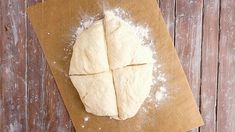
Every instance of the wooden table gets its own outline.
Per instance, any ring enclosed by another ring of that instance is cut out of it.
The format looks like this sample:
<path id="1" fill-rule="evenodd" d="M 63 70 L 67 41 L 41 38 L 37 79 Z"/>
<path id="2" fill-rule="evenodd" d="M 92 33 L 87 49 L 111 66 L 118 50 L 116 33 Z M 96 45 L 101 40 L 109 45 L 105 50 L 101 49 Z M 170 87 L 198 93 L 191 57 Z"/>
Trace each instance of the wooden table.
<path id="1" fill-rule="evenodd" d="M 231 132 L 235 131 L 235 0 L 160 0 L 159 4 L 172 37 L 175 43 L 175 47 L 187 76 L 193 92 L 205 122 L 205 126 L 192 131 L 211 132 L 217 131 L 220 132 Z M 69 117 L 57 88 L 55 82 L 44 57 L 36 36 L 27 18 L 26 8 L 31 5 L 42 1 L 38 0 L 1 0 L 0 3 L 0 93 L 0 131 L 23 131 L 44 131 L 60 131 L 65 132 L 74 130 L 72 123 Z"/>

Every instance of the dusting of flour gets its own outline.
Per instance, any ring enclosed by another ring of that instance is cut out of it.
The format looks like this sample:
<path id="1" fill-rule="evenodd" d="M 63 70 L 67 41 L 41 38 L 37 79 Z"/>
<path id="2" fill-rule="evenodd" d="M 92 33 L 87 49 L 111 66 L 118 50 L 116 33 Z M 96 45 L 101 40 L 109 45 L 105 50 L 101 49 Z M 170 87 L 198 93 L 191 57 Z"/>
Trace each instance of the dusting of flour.
<path id="1" fill-rule="evenodd" d="M 161 70 L 162 66 L 156 62 L 155 65 L 154 70 L 155 80 L 154 80 L 156 85 L 157 83 L 158 85 L 158 86 L 152 98 L 154 99 L 155 105 L 157 107 L 158 107 L 163 103 L 165 102 L 168 97 L 168 94 L 166 84 L 167 78 L 165 73 Z"/>
<path id="2" fill-rule="evenodd" d="M 87 122 L 89 119 L 89 117 L 87 116 L 85 117 L 84 118 L 84 122 Z"/>
<path id="3" fill-rule="evenodd" d="M 165 87 L 161 86 L 157 92 L 155 93 L 156 105 L 157 106 L 159 106 L 162 100 L 164 100 L 167 96 L 167 92 Z"/>
<path id="4" fill-rule="evenodd" d="M 139 24 L 134 22 L 130 19 L 131 17 L 128 13 L 121 8 L 116 8 L 112 10 L 108 10 L 104 12 L 111 14 L 115 16 L 121 21 L 129 25 L 133 30 L 134 32 L 135 30 L 135 34 L 139 37 L 142 42 L 142 44 L 150 47 L 154 45 L 152 37 L 150 31 L 150 29 L 147 24 Z M 155 53 L 155 50 L 151 48 L 153 53 Z"/>

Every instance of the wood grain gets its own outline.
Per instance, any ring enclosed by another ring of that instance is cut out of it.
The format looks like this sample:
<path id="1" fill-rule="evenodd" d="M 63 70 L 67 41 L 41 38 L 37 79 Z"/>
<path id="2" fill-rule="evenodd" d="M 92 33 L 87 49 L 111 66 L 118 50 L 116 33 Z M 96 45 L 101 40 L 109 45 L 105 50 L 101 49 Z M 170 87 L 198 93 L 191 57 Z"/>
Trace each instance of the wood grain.
<path id="1" fill-rule="evenodd" d="M 2 22 L 3 18 L 2 11 L 0 13 L 0 73 L 4 72 L 3 71 L 3 69 L 1 65 L 3 64 L 3 59 L 2 55 L 3 53 L 2 54 L 3 50 L 3 40 L 2 42 L 3 36 L 2 38 L 3 34 L 3 28 L 4 30 Z M 3 118 L 3 107 L 4 109 L 3 102 L 2 91 L 3 87 L 2 82 L 3 84 L 3 79 L 1 78 L 3 78 L 1 74 L 0 75 L 0 129 L 4 128 L 3 127 L 3 120 L 2 122 Z M 0 8 L 4 7 L 2 5 L 2 1 L 0 1 Z"/>
<path id="2" fill-rule="evenodd" d="M 206 125 L 200 128 L 200 132 L 210 132 L 208 131 L 215 132 L 216 130 L 216 115 L 217 85 L 218 53 L 219 28 L 219 13 L 220 1 L 218 0 L 206 0 L 208 1 L 204 1 L 204 6 L 203 15 L 204 13 L 203 22 L 203 36 L 202 41 L 203 39 L 202 48 L 202 64 L 201 74 L 202 72 L 201 79 L 201 100 L 200 104 L 201 108 L 201 113 L 204 119 L 204 121 Z"/>
<path id="3" fill-rule="evenodd" d="M 47 120 L 47 109 L 46 98 L 47 98 L 45 90 L 45 82 L 46 78 L 45 77 L 46 63 L 41 50 L 38 40 L 31 27 L 29 23 L 27 26 L 28 31 L 27 29 L 28 37 L 27 35 L 28 49 L 28 80 L 29 98 L 29 107 L 28 105 L 29 111 L 28 117 L 29 123 L 29 131 L 46 131 L 46 127 L 48 123 Z M 37 2 L 32 0 L 28 2 L 28 6 Z"/>
<path id="4" fill-rule="evenodd" d="M 3 71 L 2 66 L 1 66 L 3 62 L 2 63 L 3 59 L 2 55 L 3 53 L 2 54 L 3 50 L 2 52 L 3 47 L 3 42 L 2 40 L 3 32 L 2 32 L 4 28 L 3 29 L 2 22 L 2 18 L 3 20 L 2 13 L 1 11 L 0 13 L 0 73 L 4 72 Z M 0 129 L 4 128 L 3 127 L 3 122 L 2 124 L 3 120 L 2 122 L 3 118 L 2 120 L 3 114 L 3 106 L 4 108 L 3 103 L 2 91 L 3 87 L 2 84 L 3 82 L 2 75 L 0 75 Z M 2 6 L 2 1 L 0 1 L 0 9 Z"/>
<path id="5" fill-rule="evenodd" d="M 221 3 L 221 10 L 220 25 L 220 29 L 219 54 L 219 76 L 218 97 L 217 122 L 217 131 L 220 132 L 230 132 L 235 131 L 235 12 L 235 1 L 233 0 L 222 0 Z"/>
<path id="6" fill-rule="evenodd" d="M 160 0 L 159 5 L 164 19 L 167 25 L 168 30 L 172 38 L 172 39 L 174 43 L 175 31 L 175 0 Z"/>
<path id="7" fill-rule="evenodd" d="M 29 70 L 28 71 L 28 77 L 29 99 L 29 130 L 32 131 L 39 131 L 37 132 L 44 131 L 74 131 L 71 120 L 70 119 L 62 100 L 53 77 L 47 63 L 39 43 L 35 34 L 28 20 L 28 31 L 27 29 L 28 35 L 28 66 Z M 36 0 L 28 0 L 28 6 L 42 1 Z"/>
<path id="8" fill-rule="evenodd" d="M 188 1 L 177 1 L 176 4 L 176 23 L 175 46 L 177 50 L 180 59 L 187 76 L 195 98 L 198 104 L 199 102 L 200 80 L 200 72 L 201 52 L 201 48 L 202 26 L 202 0 L 190 0 Z"/>
<path id="9" fill-rule="evenodd" d="M 190 85 L 192 89 L 194 97 L 195 97 L 197 104 L 199 104 L 200 93 L 200 89 L 201 57 L 201 49 L 202 27 L 202 9 L 203 5 L 202 0 L 190 0 L 186 1 L 180 0 L 176 2 L 176 27 L 175 32 L 176 30 L 175 39 L 175 46 L 179 57 L 187 77 Z M 194 131 L 198 131 L 196 128 Z"/>
<path id="10" fill-rule="evenodd" d="M 1 3 L 1 30 L 1 43 L 0 52 L 1 60 L 0 71 L 1 85 L 0 83 L 1 89 L 0 93 L 1 101 L 1 107 L 0 111 L 1 115 L 1 131 L 27 131 L 27 71 L 27 62 L 26 27 L 25 5 L 24 1 L 6 0 L 2 0 Z"/>

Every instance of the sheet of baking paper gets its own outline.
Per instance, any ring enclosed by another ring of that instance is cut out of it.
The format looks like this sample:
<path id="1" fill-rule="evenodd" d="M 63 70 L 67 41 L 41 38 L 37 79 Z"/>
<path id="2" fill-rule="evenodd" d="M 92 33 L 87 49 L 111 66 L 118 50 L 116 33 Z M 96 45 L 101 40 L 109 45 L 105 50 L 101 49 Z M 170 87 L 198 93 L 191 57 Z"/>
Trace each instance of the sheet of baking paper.
<path id="1" fill-rule="evenodd" d="M 52 72 L 65 105 L 75 127 L 76 131 L 111 131 L 115 132 L 126 131 L 149 131 L 169 132 L 186 131 L 204 124 L 194 99 L 186 77 L 181 65 L 169 34 L 157 4 L 155 0 L 88 0 L 49 0 L 46 2 L 35 5 L 28 9 L 29 18 L 37 35 L 47 60 Z M 157 56 L 157 70 L 159 74 L 157 80 L 159 80 L 150 93 L 152 98 L 147 99 L 144 104 L 135 117 L 124 121 L 119 121 L 105 117 L 100 117 L 89 114 L 85 111 L 78 94 L 76 90 L 73 86 L 68 76 L 69 63 L 71 55 L 71 43 L 74 39 L 73 33 L 77 30 L 72 27 L 78 27 L 81 20 L 85 15 L 90 16 L 94 16 L 103 12 L 103 7 L 112 9 L 119 7 L 127 11 L 136 23 L 139 23 L 145 25 L 147 24 L 151 30 L 152 35 L 155 40 L 155 48 Z"/>

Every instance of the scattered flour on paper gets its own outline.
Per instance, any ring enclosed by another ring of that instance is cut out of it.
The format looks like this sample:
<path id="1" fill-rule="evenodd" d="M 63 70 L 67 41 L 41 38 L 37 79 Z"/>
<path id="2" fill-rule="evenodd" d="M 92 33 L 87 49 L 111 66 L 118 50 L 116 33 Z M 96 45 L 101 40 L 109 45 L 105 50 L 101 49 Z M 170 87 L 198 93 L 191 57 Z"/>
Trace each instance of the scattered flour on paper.
<path id="1" fill-rule="evenodd" d="M 160 84 L 158 88 L 157 86 L 157 90 L 155 92 L 154 97 L 155 107 L 159 107 L 168 97 L 168 95 L 167 88 L 165 84 L 167 80 L 166 74 L 163 72 L 162 72 L 161 68 L 162 66 L 156 62 L 154 69 L 154 74 L 156 75 L 155 78 L 155 84 Z"/>
<path id="2" fill-rule="evenodd" d="M 165 87 L 161 86 L 157 92 L 155 93 L 156 105 L 157 106 L 159 106 L 163 99 L 164 100 L 167 96 L 167 92 Z"/>
<path id="3" fill-rule="evenodd" d="M 87 122 L 89 119 L 89 117 L 87 116 L 85 117 L 84 118 L 84 122 Z"/>
<path id="4" fill-rule="evenodd" d="M 83 123 L 79 125 L 83 128 L 85 128 L 86 125 L 89 121 L 90 117 L 86 115 L 85 117 L 84 115 L 83 122 Z"/>

